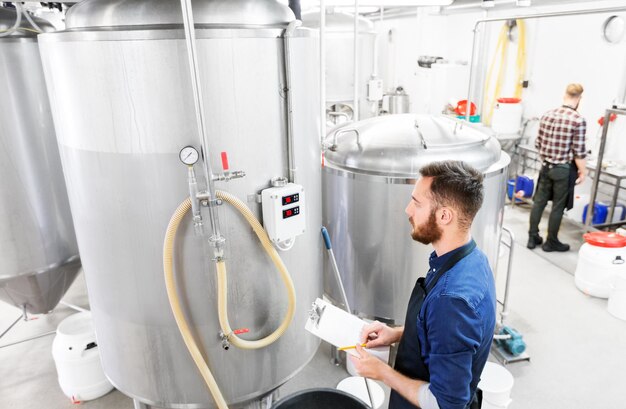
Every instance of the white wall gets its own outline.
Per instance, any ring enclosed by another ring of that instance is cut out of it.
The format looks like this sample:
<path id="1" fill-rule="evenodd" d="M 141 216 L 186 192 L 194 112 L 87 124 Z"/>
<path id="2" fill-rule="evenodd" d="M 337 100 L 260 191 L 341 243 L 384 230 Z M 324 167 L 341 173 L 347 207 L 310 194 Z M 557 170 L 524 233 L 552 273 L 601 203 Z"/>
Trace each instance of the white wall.
<path id="1" fill-rule="evenodd" d="M 527 20 L 527 75 L 530 85 L 523 94 L 526 118 L 538 116 L 549 109 L 559 106 L 566 84 L 579 81 L 586 89 L 579 112 L 587 118 L 589 145 L 593 148 L 595 136 L 599 127 L 596 121 L 614 101 L 626 74 L 626 40 L 617 45 L 607 44 L 601 37 L 602 24 L 611 14 L 573 16 Z M 591 5 L 609 7 L 626 5 L 624 1 L 611 0 L 577 4 L 488 11 L 477 9 L 467 12 L 445 15 L 438 14 L 431 8 L 421 8 L 412 16 L 375 22 L 380 32 L 380 70 L 387 88 L 402 84 L 413 99 L 412 112 L 420 112 L 429 107 L 423 102 L 433 91 L 424 77 L 424 70 L 416 68 L 418 55 L 434 55 L 441 56 L 451 61 L 470 60 L 473 29 L 476 20 L 486 17 L 504 17 L 509 15 L 583 8 Z M 626 161 L 626 117 L 620 117 L 610 134 L 609 159 Z M 483 66 L 478 75 L 486 75 L 486 64 L 491 61 L 502 22 L 485 24 L 487 57 L 482 61 Z M 513 87 L 511 80 L 516 50 L 514 45 L 509 51 L 509 59 L 507 70 L 510 79 L 501 96 L 511 96 Z M 529 126 L 527 134 L 532 135 L 536 134 L 536 126 Z M 626 12 L 616 13 L 626 19 Z M 390 29 L 393 35 L 390 43 L 388 34 Z M 466 83 L 460 88 L 468 88 Z M 454 85 L 455 90 L 461 86 Z"/>

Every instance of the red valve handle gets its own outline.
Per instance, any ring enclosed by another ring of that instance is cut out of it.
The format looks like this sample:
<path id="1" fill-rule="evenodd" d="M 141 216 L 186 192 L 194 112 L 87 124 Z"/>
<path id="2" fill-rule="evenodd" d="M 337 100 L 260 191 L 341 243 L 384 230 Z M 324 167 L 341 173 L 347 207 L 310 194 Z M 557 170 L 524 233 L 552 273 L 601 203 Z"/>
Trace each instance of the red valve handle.
<path id="1" fill-rule="evenodd" d="M 222 166 L 224 171 L 228 171 L 229 167 L 227 153 L 225 152 L 221 152 L 221 156 Z"/>
<path id="2" fill-rule="evenodd" d="M 238 335 L 250 332 L 248 328 L 241 328 L 233 331 L 233 334 Z"/>

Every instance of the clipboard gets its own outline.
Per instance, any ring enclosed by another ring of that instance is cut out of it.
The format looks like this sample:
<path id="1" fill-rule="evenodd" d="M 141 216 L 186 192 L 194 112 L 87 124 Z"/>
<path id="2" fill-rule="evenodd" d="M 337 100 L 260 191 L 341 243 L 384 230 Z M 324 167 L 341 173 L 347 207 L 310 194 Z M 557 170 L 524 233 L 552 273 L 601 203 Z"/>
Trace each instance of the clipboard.
<path id="1" fill-rule="evenodd" d="M 314 335 L 331 344 L 338 348 L 355 345 L 360 342 L 360 334 L 363 327 L 367 322 L 335 306 L 328 302 L 318 298 L 314 302 L 305 325 L 305 329 Z M 389 358 L 389 346 L 367 349 L 367 352 L 387 363 Z M 355 349 L 351 349 L 344 351 L 348 354 L 358 357 L 359 356 Z"/>

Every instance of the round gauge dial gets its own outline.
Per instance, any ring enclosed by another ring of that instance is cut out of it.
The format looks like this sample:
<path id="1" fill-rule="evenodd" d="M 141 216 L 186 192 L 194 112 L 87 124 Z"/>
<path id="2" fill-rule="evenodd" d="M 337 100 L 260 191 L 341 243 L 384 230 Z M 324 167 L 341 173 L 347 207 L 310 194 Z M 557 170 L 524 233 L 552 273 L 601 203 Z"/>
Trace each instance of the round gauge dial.
<path id="1" fill-rule="evenodd" d="M 192 146 L 187 146 L 180 150 L 179 156 L 180 160 L 185 164 L 189 166 L 193 165 L 198 161 L 199 157 L 199 153 L 198 153 L 197 149 Z"/>

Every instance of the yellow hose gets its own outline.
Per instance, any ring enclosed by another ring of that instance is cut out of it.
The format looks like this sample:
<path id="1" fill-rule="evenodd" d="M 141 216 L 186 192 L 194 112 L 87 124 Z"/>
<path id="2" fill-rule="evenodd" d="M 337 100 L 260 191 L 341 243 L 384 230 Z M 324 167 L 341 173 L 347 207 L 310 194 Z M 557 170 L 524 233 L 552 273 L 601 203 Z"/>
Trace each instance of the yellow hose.
<path id="1" fill-rule="evenodd" d="M 264 229 L 250 210 L 245 204 L 235 197 L 223 191 L 216 191 L 216 197 L 232 205 L 241 213 L 251 226 L 256 234 L 265 250 L 268 254 L 279 271 L 288 293 L 288 308 L 284 318 L 280 325 L 273 333 L 262 339 L 253 341 L 243 340 L 233 333 L 228 319 L 227 302 L 227 287 L 226 268 L 224 262 L 220 261 L 216 263 L 217 268 L 218 290 L 218 308 L 219 320 L 222 331 L 227 337 L 232 344 L 242 349 L 256 349 L 265 347 L 276 341 L 287 329 L 295 313 L 295 304 L 296 298 L 294 285 L 288 271 L 266 233 Z"/>
<path id="2" fill-rule="evenodd" d="M 242 339 L 232 332 L 228 318 L 227 303 L 227 282 L 225 262 L 221 260 L 216 262 L 218 287 L 218 314 L 220 326 L 230 343 L 242 349 L 256 349 L 266 347 L 282 336 L 287 329 L 294 316 L 296 298 L 294 285 L 285 265 L 272 244 L 264 229 L 246 205 L 234 196 L 222 191 L 216 191 L 216 197 L 234 206 L 245 218 L 251 226 L 280 273 L 288 293 L 288 308 L 282 323 L 273 333 L 262 339 L 251 341 Z M 185 344 L 208 387 L 219 409 L 228 409 L 226 402 L 215 380 L 195 341 L 183 312 L 175 283 L 173 267 L 173 252 L 176 234 L 181 221 L 191 207 L 191 201 L 188 197 L 177 208 L 168 225 L 164 242 L 163 261 L 165 279 L 167 294 L 174 317 Z"/>
<path id="3" fill-rule="evenodd" d="M 167 293 L 171 308 L 180 332 L 187 347 L 194 361 L 206 383 L 219 409 L 228 409 L 226 402 L 215 380 L 194 339 L 189 327 L 188 323 L 184 315 L 177 292 L 173 269 L 173 250 L 176 233 L 182 219 L 191 206 L 191 202 L 188 197 L 176 210 L 168 225 L 164 242 L 163 257 L 163 261 Z"/>

